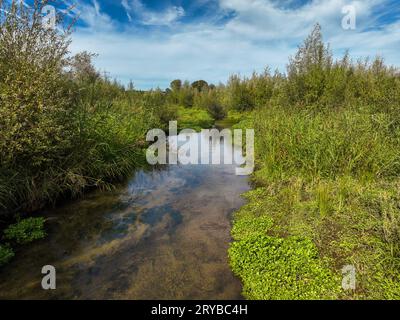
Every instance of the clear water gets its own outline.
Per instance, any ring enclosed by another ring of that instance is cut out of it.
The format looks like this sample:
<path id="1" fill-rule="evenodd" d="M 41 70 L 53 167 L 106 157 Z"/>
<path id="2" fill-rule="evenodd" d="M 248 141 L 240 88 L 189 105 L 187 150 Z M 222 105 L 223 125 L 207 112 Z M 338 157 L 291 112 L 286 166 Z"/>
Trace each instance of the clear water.
<path id="1" fill-rule="evenodd" d="M 83 199 L 70 202 L 43 213 L 47 218 L 47 238 L 19 250 L 11 263 L 0 270 L 0 298 L 13 299 L 241 299 L 241 283 L 232 273 L 228 264 L 227 250 L 230 242 L 231 214 L 243 204 L 241 194 L 249 189 L 247 177 L 235 176 L 234 165 L 168 165 L 164 168 L 151 171 L 137 171 L 127 183 L 110 192 L 96 192 L 86 195 Z M 41 268 L 45 265 L 54 265 L 57 271 L 57 290 L 44 291 L 41 287 Z"/>

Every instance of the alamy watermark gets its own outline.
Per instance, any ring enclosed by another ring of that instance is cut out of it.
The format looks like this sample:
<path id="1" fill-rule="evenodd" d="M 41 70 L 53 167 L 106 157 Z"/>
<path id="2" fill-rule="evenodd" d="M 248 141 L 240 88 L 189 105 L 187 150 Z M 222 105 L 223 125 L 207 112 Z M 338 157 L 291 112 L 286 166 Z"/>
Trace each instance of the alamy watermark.
<path id="1" fill-rule="evenodd" d="M 342 286 L 343 290 L 355 290 L 356 288 L 356 269 L 354 265 L 347 265 L 342 268 L 342 277 L 343 275 L 342 282 Z"/>
<path id="2" fill-rule="evenodd" d="M 42 8 L 41 12 L 43 16 L 42 19 L 42 27 L 46 29 L 53 29 L 53 31 L 56 27 L 56 9 L 54 6 L 50 5 L 47 5 Z"/>
<path id="3" fill-rule="evenodd" d="M 357 19 L 356 14 L 356 9 L 355 5 L 347 5 L 342 7 L 342 14 L 344 15 L 341 22 L 342 28 L 345 30 L 355 30 L 356 28 Z"/>
<path id="4" fill-rule="evenodd" d="M 61 1 L 60 3 L 67 7 L 64 9 L 57 9 L 54 5 L 44 2 L 42 7 L 38 7 L 39 11 L 38 12 L 40 16 L 40 22 L 43 28 L 47 30 L 55 30 L 57 27 L 57 11 L 62 14 L 69 17 L 71 20 L 75 21 L 80 14 L 80 11 L 76 9 L 76 5 L 70 5 L 65 1 Z M 22 6 L 27 10 L 35 10 L 33 6 L 29 5 L 26 1 L 22 0 L 18 0 L 14 3 Z M 7 15 L 11 13 L 4 9 L 0 9 L 0 11 L 5 13 Z M 18 15 L 17 16 L 18 19 L 23 20 L 23 18 Z"/>
<path id="5" fill-rule="evenodd" d="M 42 279 L 41 283 L 42 289 L 47 290 L 55 290 L 56 288 L 56 270 L 54 266 L 50 265 L 46 265 L 42 267 L 41 273 L 45 275 Z"/>

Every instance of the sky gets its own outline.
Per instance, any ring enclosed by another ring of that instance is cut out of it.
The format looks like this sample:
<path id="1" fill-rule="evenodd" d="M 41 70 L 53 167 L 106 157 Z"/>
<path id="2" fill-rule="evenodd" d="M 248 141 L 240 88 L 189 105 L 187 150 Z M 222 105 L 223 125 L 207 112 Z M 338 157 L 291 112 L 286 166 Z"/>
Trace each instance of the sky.
<path id="1" fill-rule="evenodd" d="M 65 0 L 64 5 L 75 4 L 70 14 L 77 17 L 72 38 L 71 53 L 86 51 L 99 54 L 94 63 L 97 68 L 126 85 L 132 79 L 137 89 L 167 88 L 172 80 L 180 79 L 192 81 L 203 79 L 210 83 L 225 82 L 231 74 L 250 75 L 255 71 L 261 73 L 268 65 L 272 71 L 278 69 L 284 73 L 288 61 L 288 57 L 295 54 L 298 46 L 310 32 L 317 21 L 321 24 L 325 42 L 329 43 L 335 57 L 340 58 L 347 49 L 353 58 L 382 56 L 388 64 L 400 66 L 400 1 L 388 0 L 372 0 L 356 1 L 334 0 L 144 0 Z M 343 12 L 343 7 L 353 5 L 356 19 L 355 29 L 342 28 L 342 20 L 349 11 Z"/>

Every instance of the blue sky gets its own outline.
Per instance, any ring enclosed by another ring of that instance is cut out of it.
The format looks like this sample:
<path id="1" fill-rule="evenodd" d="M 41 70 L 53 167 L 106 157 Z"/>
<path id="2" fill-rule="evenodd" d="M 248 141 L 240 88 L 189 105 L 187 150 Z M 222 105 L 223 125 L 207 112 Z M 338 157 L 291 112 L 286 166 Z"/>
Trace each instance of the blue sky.
<path id="1" fill-rule="evenodd" d="M 251 75 L 252 71 L 262 72 L 267 65 L 273 70 L 277 68 L 284 72 L 289 56 L 294 54 L 298 46 L 318 21 L 322 26 L 325 41 L 329 42 L 335 56 L 340 57 L 348 48 L 353 58 L 382 55 L 388 64 L 400 65 L 400 1 L 385 0 L 352 1 L 340 0 L 163 0 L 68 0 L 64 3 L 76 3 L 74 14 L 79 14 L 79 20 L 75 27 L 71 49 L 73 53 L 85 50 L 99 54 L 95 61 L 96 67 L 126 84 L 131 78 L 138 89 L 167 88 L 171 80 L 178 78 L 190 80 L 203 79 L 212 83 L 225 82 L 231 73 L 239 73 L 244 76 Z M 357 22 L 355 30 L 343 30 L 341 21 L 343 17 L 342 8 L 347 5 L 355 5 Z"/>

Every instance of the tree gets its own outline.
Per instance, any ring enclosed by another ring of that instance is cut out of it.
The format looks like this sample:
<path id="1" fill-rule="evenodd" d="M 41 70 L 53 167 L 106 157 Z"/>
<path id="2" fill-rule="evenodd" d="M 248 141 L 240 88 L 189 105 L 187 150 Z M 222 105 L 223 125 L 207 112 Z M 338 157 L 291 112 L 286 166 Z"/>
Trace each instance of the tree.
<path id="1" fill-rule="evenodd" d="M 134 84 L 132 80 L 130 80 L 128 84 L 128 91 L 134 91 L 135 87 L 134 88 Z"/>
<path id="2" fill-rule="evenodd" d="M 210 89 L 209 88 L 208 83 L 206 81 L 202 80 L 200 80 L 193 82 L 191 85 L 192 88 L 197 90 L 198 92 L 202 92 L 202 91 Z"/>
<path id="3" fill-rule="evenodd" d="M 206 109 L 212 117 L 216 120 L 220 120 L 226 117 L 226 112 L 223 106 L 219 100 L 216 90 L 211 90 L 207 92 L 202 93 L 205 95 L 205 105 Z"/>
<path id="4" fill-rule="evenodd" d="M 74 108 L 70 82 L 64 71 L 69 65 L 68 55 L 69 33 L 61 33 L 57 30 L 42 27 L 41 12 L 47 1 L 35 1 L 34 7 L 26 7 L 22 1 L 13 1 L 10 5 L 0 0 L 0 137 L 0 154 L 2 167 L 7 165 L 14 166 L 32 167 L 47 166 L 57 155 L 60 159 L 66 155 L 58 151 L 67 149 L 71 142 L 66 138 L 73 129 L 74 124 L 66 120 Z"/>
<path id="5" fill-rule="evenodd" d="M 81 81 L 95 82 L 96 80 L 100 78 L 100 75 L 93 65 L 92 60 L 99 55 L 91 53 L 84 51 L 77 54 L 72 58 L 70 63 L 71 67 L 70 73 L 74 79 L 74 80 Z"/>
<path id="6" fill-rule="evenodd" d="M 332 66 L 332 55 L 329 49 L 329 46 L 325 46 L 322 36 L 320 24 L 316 24 L 313 30 L 303 43 L 299 48 L 297 53 L 294 58 L 290 58 L 288 68 L 288 91 L 290 102 L 299 104 L 310 105 L 316 103 L 324 93 L 326 79 L 329 77 L 329 72 Z"/>
<path id="7" fill-rule="evenodd" d="M 174 92 L 180 91 L 182 87 L 182 81 L 178 79 L 174 80 L 173 80 L 170 85 L 171 90 Z"/>
<path id="8" fill-rule="evenodd" d="M 240 79 L 240 77 L 236 75 L 232 75 L 229 80 L 227 87 L 229 98 L 229 104 L 232 109 L 239 111 L 243 111 L 250 110 L 254 108 L 254 98 L 248 86 L 248 81 Z"/>
<path id="9" fill-rule="evenodd" d="M 186 107 L 192 107 L 194 102 L 194 94 L 193 90 L 188 81 L 185 81 L 181 89 L 178 94 L 178 103 L 183 106 Z"/>

